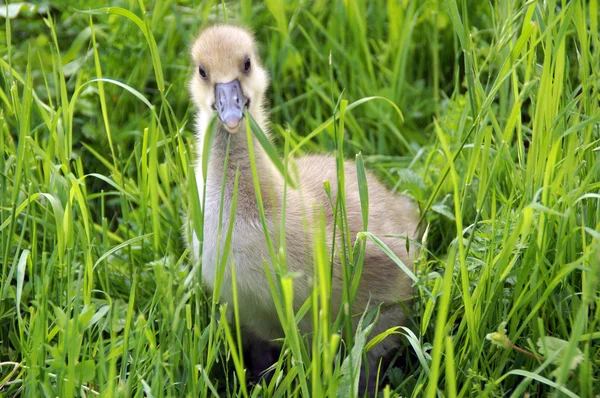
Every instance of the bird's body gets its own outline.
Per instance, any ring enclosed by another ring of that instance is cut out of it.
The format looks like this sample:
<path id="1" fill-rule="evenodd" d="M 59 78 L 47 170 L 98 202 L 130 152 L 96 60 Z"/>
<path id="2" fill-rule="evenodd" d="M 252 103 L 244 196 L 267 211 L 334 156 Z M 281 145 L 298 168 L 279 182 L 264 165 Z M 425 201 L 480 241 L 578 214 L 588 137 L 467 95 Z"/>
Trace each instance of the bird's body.
<path id="1" fill-rule="evenodd" d="M 202 270 L 204 282 L 213 285 L 217 267 L 224 244 L 233 196 L 235 175 L 239 171 L 239 189 L 231 245 L 230 263 L 226 268 L 220 299 L 225 302 L 232 302 L 231 264 L 235 265 L 240 321 L 243 327 L 262 339 L 269 340 L 284 337 L 267 280 L 264 263 L 272 264 L 257 203 L 244 120 L 221 115 L 231 112 L 227 104 L 239 98 L 245 99 L 248 111 L 264 131 L 268 133 L 268 124 L 264 106 L 264 95 L 269 80 L 259 63 L 255 46 L 249 33 L 239 28 L 220 25 L 203 31 L 191 51 L 199 71 L 190 82 L 191 97 L 200 109 L 197 121 L 197 155 L 202 155 L 204 138 L 215 102 L 221 119 L 217 124 L 210 155 L 206 184 Z M 327 248 L 331 254 L 335 217 L 331 203 L 323 186 L 324 181 L 330 181 L 333 204 L 337 194 L 337 175 L 335 158 L 327 156 L 311 155 L 295 159 L 298 189 L 287 188 L 285 199 L 285 256 L 288 272 L 299 275 L 294 280 L 294 309 L 298 310 L 312 293 L 314 254 L 314 236 L 320 214 L 324 214 Z M 383 241 L 408 267 L 412 266 L 412 253 L 407 253 L 406 240 L 385 235 L 400 235 L 415 239 L 418 219 L 416 209 L 409 200 L 391 192 L 367 172 L 369 199 L 368 230 Z M 369 304 L 390 303 L 408 300 L 412 295 L 411 280 L 373 241 L 366 244 L 362 277 L 352 311 L 360 314 Z M 253 148 L 269 234 L 276 246 L 281 247 L 280 236 L 281 217 L 284 203 L 284 180 L 254 137 Z M 353 162 L 345 162 L 345 191 L 348 226 L 352 240 L 363 228 L 356 167 Z M 331 296 L 332 313 L 336 315 L 342 302 L 342 272 L 339 246 L 333 257 Z M 382 307 L 376 333 L 404 323 L 405 318 L 400 305 Z M 387 353 L 398 343 L 398 336 L 390 336 L 368 353 L 375 360 Z M 234 97 L 222 97 L 217 88 L 220 82 L 229 90 L 233 81 L 239 82 L 239 88 L 231 88 Z M 310 333 L 312 324 L 308 315 L 298 324 L 303 332 Z M 203 183 L 200 159 L 195 171 L 201 198 Z M 199 262 L 200 243 L 194 234 L 192 245 L 195 260 Z M 222 234 L 220 245 L 218 233 L 220 221 Z M 341 244 L 338 225 L 336 242 Z M 227 168 L 224 160 L 228 149 Z M 224 174 L 226 182 L 222 193 Z M 245 68 L 251 62 L 251 68 Z"/>

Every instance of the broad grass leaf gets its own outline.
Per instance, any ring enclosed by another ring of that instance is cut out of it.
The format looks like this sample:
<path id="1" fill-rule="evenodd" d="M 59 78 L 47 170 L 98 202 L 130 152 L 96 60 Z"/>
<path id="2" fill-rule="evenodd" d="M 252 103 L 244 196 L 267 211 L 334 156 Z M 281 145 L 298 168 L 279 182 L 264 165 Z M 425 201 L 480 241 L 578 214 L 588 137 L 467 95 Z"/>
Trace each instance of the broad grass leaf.
<path id="1" fill-rule="evenodd" d="M 81 381 L 83 383 L 87 383 L 93 381 L 95 377 L 96 366 L 93 360 L 87 360 L 77 364 L 75 367 L 75 372 L 77 380 Z"/>
<path id="2" fill-rule="evenodd" d="M 557 366 L 561 367 L 565 360 L 569 360 L 568 369 L 573 370 L 585 359 L 582 351 L 578 348 L 576 348 L 576 352 L 574 356 L 570 358 L 564 358 L 564 354 L 569 343 L 568 341 L 558 338 L 550 336 L 545 336 L 538 339 L 537 344 L 540 352 L 547 358 L 552 358 L 552 362 Z"/>
<path id="3" fill-rule="evenodd" d="M 98 311 L 96 311 L 87 325 L 86 328 L 88 328 L 94 325 L 100 321 L 108 312 L 111 306 L 107 305 L 103 305 Z"/>
<path id="4" fill-rule="evenodd" d="M 90 304 L 89 306 L 85 306 L 82 311 L 77 318 L 78 328 L 78 330 L 82 331 L 86 329 L 88 324 L 89 324 L 95 313 L 95 308 L 94 304 Z"/>
<path id="5" fill-rule="evenodd" d="M 452 210 L 450 207 L 444 204 L 437 204 L 431 206 L 431 210 L 441 215 L 442 215 L 452 221 L 456 220 Z"/>

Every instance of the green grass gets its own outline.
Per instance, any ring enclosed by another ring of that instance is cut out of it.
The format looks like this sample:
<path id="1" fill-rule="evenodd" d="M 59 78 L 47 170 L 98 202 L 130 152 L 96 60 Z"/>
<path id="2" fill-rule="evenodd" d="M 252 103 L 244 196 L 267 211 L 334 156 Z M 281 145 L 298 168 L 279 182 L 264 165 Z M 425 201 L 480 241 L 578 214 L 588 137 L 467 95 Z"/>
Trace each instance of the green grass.
<path id="1" fill-rule="evenodd" d="M 273 140 L 286 165 L 293 156 L 313 152 L 332 152 L 349 159 L 359 153 L 359 176 L 364 165 L 394 189 L 412 196 L 420 205 L 425 234 L 414 272 L 416 281 L 410 328 L 397 329 L 404 337 L 397 366 L 387 371 L 391 384 L 385 395 L 418 396 L 595 396 L 600 393 L 600 43 L 598 0 L 473 2 L 464 0 L 332 1 L 291 2 L 283 8 L 279 2 L 117 1 L 109 7 L 101 1 L 76 0 L 18 9 L 1 6 L 0 22 L 0 368 L 0 396 L 137 396 L 334 396 L 353 387 L 358 361 L 375 336 L 367 336 L 372 314 L 365 315 L 364 330 L 340 340 L 349 324 L 343 314 L 332 324 L 327 296 L 329 260 L 322 228 L 316 230 L 314 293 L 298 314 L 291 307 L 293 277 L 285 273 L 285 250 L 274 240 L 272 250 L 280 271 L 270 285 L 285 333 L 284 350 L 272 382 L 258 386 L 247 384 L 236 321 L 229 325 L 217 320 L 225 310 L 201 284 L 199 268 L 192 265 L 181 236 L 184 214 L 191 213 L 195 229 L 201 230 L 202 216 L 192 175 L 193 117 L 186 86 L 191 70 L 186 48 L 205 21 L 241 21 L 255 29 L 272 83 L 269 93 Z M 365 233 L 345 237 L 346 297 L 353 298 L 352 271 L 361 270 L 361 247 L 374 236 Z M 300 334 L 295 323 L 304 315 L 316 325 L 311 342 Z M 339 228 L 344 231 L 344 198 L 336 202 Z"/>

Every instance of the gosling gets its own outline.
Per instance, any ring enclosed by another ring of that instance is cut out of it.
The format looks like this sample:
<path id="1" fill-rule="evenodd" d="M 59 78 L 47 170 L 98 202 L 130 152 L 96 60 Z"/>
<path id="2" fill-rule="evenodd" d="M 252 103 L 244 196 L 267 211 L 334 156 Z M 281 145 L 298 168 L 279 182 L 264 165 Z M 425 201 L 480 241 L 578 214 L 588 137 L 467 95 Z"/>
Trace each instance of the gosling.
<path id="1" fill-rule="evenodd" d="M 195 68 L 189 84 L 190 95 L 198 111 L 196 122 L 196 146 L 198 159 L 203 152 L 203 145 L 211 117 L 216 109 L 218 117 L 208 165 L 204 210 L 204 238 L 202 254 L 202 277 L 211 288 L 214 284 L 217 263 L 223 253 L 218 253 L 218 230 L 223 176 L 227 174 L 224 192 L 221 241 L 225 240 L 234 190 L 235 170 L 239 170 L 238 200 L 232 235 L 230 259 L 235 263 L 240 322 L 246 334 L 245 343 L 261 344 L 284 336 L 269 289 L 263 261 L 271 261 L 260 217 L 253 180 L 244 116 L 245 108 L 267 135 L 269 126 L 265 95 L 270 79 L 261 63 L 252 33 L 242 28 L 228 25 L 216 25 L 204 29 L 192 45 L 191 54 Z M 334 203 L 337 193 L 336 159 L 328 156 L 312 155 L 296 159 L 298 189 L 287 189 L 285 208 L 286 237 L 285 242 L 288 271 L 303 275 L 294 279 L 294 304 L 297 311 L 312 293 L 313 259 L 312 239 L 316 224 L 315 213 L 324 212 L 330 254 L 335 215 L 322 183 L 329 180 Z M 407 302 L 412 295 L 410 278 L 375 244 L 368 240 L 364 254 L 363 273 L 352 311 L 358 313 L 381 303 L 394 303 L 381 307 L 378 323 L 371 334 L 375 335 L 392 327 L 405 324 L 407 318 L 398 302 Z M 408 254 L 405 239 L 385 237 L 390 234 L 407 236 L 412 242 L 416 237 L 418 218 L 416 208 L 408 199 L 391 193 L 371 174 L 367 173 L 369 200 L 368 231 L 380 238 L 408 268 L 412 268 L 413 245 Z M 284 180 L 254 137 L 253 149 L 268 228 L 273 239 L 278 236 L 284 197 Z M 345 162 L 345 177 L 347 216 L 350 233 L 355 236 L 363 227 L 356 168 L 353 162 Z M 374 390 L 374 382 L 379 359 L 385 358 L 399 344 L 400 336 L 392 334 L 368 352 L 369 374 L 369 392 Z M 336 253 L 333 264 L 331 308 L 332 314 L 337 314 L 342 304 L 343 283 L 340 259 Z M 232 302 L 231 273 L 228 264 L 219 298 L 224 302 Z M 203 192 L 202 162 L 198 160 L 195 171 L 200 198 Z M 200 261 L 200 241 L 193 233 L 191 247 L 196 263 Z M 311 318 L 307 316 L 298 325 L 303 333 L 311 333 Z M 229 146 L 228 162 L 225 168 L 225 157 Z M 363 369 L 361 380 L 361 390 L 365 381 Z M 254 358 L 256 363 L 265 362 L 262 358 Z M 336 240 L 340 242 L 338 226 Z"/>

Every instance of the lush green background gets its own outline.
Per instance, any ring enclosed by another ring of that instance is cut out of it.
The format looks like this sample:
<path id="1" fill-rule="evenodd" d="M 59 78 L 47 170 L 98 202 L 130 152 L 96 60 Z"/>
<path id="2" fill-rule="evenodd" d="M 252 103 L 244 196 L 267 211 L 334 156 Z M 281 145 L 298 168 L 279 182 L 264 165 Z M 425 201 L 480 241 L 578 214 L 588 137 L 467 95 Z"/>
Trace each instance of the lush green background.
<path id="1" fill-rule="evenodd" d="M 301 153 L 335 151 L 334 124 L 317 129 L 337 111 L 338 98 L 352 102 L 381 95 L 399 106 L 404 120 L 383 100 L 368 101 L 345 114 L 345 155 L 349 158 L 362 151 L 367 168 L 375 171 L 390 187 L 413 197 L 420 204 L 425 226 L 424 247 L 414 269 L 418 277 L 411 329 L 399 329 L 405 337 L 398 365 L 388 370 L 392 395 L 417 396 L 499 396 L 549 393 L 588 397 L 600 393 L 599 189 L 600 185 L 599 33 L 597 1 L 469 1 L 357 0 L 223 3 L 214 1 L 116 1 L 109 10 L 102 1 L 77 0 L 2 9 L 0 39 L 0 394 L 11 396 L 155 396 L 242 396 L 259 394 L 260 387 L 247 388 L 236 357 L 239 349 L 229 329 L 213 316 L 218 311 L 202 288 L 182 242 L 182 215 L 188 210 L 193 114 L 185 86 L 191 71 L 187 49 L 198 28 L 209 21 L 240 21 L 255 29 L 272 83 L 269 94 L 274 142 L 282 149 L 286 128 L 290 130 L 290 147 Z M 262 386 L 268 396 L 331 394 L 352 382 L 339 357 L 297 355 L 300 342 L 288 339 L 280 362 L 282 377 Z M 301 140 L 316 130 L 308 142 Z"/>

